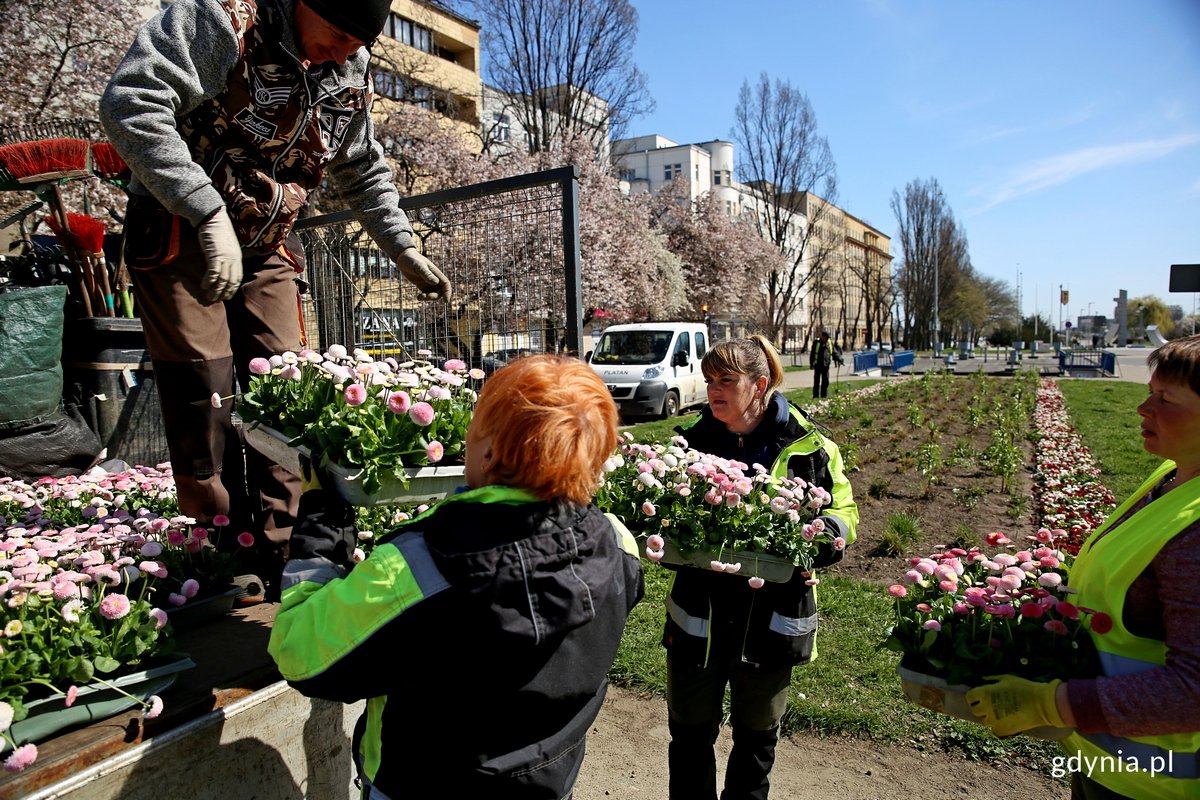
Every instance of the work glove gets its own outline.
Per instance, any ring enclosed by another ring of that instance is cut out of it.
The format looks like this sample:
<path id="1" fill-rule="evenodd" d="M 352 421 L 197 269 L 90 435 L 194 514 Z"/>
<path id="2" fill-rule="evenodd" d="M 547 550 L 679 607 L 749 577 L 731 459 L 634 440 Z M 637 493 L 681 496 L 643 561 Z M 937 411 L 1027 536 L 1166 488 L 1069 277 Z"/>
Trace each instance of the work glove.
<path id="1" fill-rule="evenodd" d="M 453 293 L 448 278 L 427 258 L 415 247 L 415 246 L 404 249 L 396 259 L 402 275 L 415 285 L 420 292 L 421 299 L 430 300 L 443 299 L 448 301 Z"/>
<path id="2" fill-rule="evenodd" d="M 303 486 L 296 519 L 289 542 L 289 560 L 325 559 L 346 571 L 354 566 L 354 551 L 357 545 L 357 531 L 354 509 L 336 491 L 330 474 L 301 455 L 300 463 Z"/>
<path id="3" fill-rule="evenodd" d="M 221 207 L 197 227 L 199 241 L 207 266 L 201 285 L 204 299 L 211 303 L 230 300 L 240 288 L 243 274 L 241 245 L 225 207 Z"/>
<path id="4" fill-rule="evenodd" d="M 1057 708 L 1056 693 L 1060 680 L 1054 680 L 1048 683 L 1035 682 L 1010 674 L 985 677 L 996 682 L 973 688 L 965 694 L 973 714 L 999 736 L 1007 736 L 1034 728 L 1045 726 L 1061 728 L 1067 727 Z"/>

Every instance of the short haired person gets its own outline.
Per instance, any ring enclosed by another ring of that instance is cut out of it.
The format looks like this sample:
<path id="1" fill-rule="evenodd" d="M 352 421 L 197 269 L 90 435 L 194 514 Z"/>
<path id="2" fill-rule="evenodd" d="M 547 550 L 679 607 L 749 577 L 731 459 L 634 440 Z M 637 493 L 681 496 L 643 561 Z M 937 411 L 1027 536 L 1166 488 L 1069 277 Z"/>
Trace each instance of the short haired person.
<path id="1" fill-rule="evenodd" d="M 730 715 L 733 743 L 726 770 L 722 800 L 767 800 L 781 718 L 786 708 L 793 667 L 813 659 L 817 620 L 816 596 L 807 575 L 797 570 L 789 581 L 751 588 L 747 580 L 698 569 L 682 568 L 675 573 L 668 596 L 663 644 L 667 652 L 667 694 L 669 725 L 669 793 L 672 800 L 714 800 L 717 796 L 714 745 L 721 724 L 726 685 L 731 689 Z M 757 335 L 718 343 L 705 354 L 701 366 L 708 388 L 708 401 L 695 423 L 678 428 L 691 448 L 750 465 L 760 464 L 774 476 L 800 478 L 829 492 L 832 499 L 820 517 L 842 546 L 825 546 L 813 566 L 829 566 L 843 558 L 844 546 L 854 542 L 859 515 L 839 450 L 798 407 L 791 405 L 778 390 L 784 375 L 779 355 L 765 338 Z"/>
<path id="2" fill-rule="evenodd" d="M 818 338 L 814 340 L 810 353 L 810 366 L 814 373 L 813 398 L 824 398 L 828 396 L 829 380 L 829 375 L 831 364 L 836 363 L 840 366 L 842 362 L 842 357 L 840 352 L 834 344 L 830 341 L 828 331 L 822 330 Z"/>
<path id="3" fill-rule="evenodd" d="M 143 25 L 98 104 L 103 128 L 132 171 L 126 220 L 126 262 L 131 266 L 140 314 L 153 363 L 181 511 L 205 524 L 221 514 L 231 516 L 235 530 L 250 527 L 261 533 L 257 568 L 273 589 L 283 561 L 298 496 L 298 482 L 256 453 L 247 453 L 244 480 L 240 442 L 231 429 L 231 403 L 210 404 L 208 398 L 233 396 L 234 374 L 245 387 L 251 358 L 300 348 L 296 271 L 303 269 L 303 250 L 292 228 L 310 193 L 327 177 L 368 233 L 426 299 L 449 296 L 450 282 L 418 249 L 372 125 L 368 47 L 381 32 L 390 14 L 390 0 L 177 0 Z"/>
<path id="4" fill-rule="evenodd" d="M 605 385 L 587 364 L 554 354 L 518 358 L 485 382 L 467 433 L 466 491 L 448 498 L 378 541 L 368 558 L 353 566 L 349 560 L 355 544 L 352 512 L 332 493 L 317 488 L 304 493 L 284 581 L 283 599 L 268 646 L 283 676 L 303 694 L 345 702 L 367 699 L 366 714 L 358 725 L 354 753 L 366 797 L 555 798 L 569 797 L 584 756 L 584 739 L 603 702 L 607 673 L 615 656 L 628 613 L 643 595 L 643 579 L 634 537 L 591 504 L 604 463 L 617 445 L 617 410 Z"/>
<path id="5" fill-rule="evenodd" d="M 1138 406 L 1144 449 L 1165 459 L 1084 543 L 1067 578 L 1073 604 L 1107 613 L 1112 618 L 1112 629 L 1088 631 L 1099 654 L 1100 674 L 1093 678 L 1039 683 L 1008 675 L 966 693 L 975 713 L 1000 736 L 1046 725 L 1076 729 L 1060 743 L 1073 769 L 1072 800 L 1181 800 L 1200 797 L 1200 597 L 1195 589 L 1200 583 L 1200 335 L 1170 341 L 1150 354 L 1149 396 Z"/>

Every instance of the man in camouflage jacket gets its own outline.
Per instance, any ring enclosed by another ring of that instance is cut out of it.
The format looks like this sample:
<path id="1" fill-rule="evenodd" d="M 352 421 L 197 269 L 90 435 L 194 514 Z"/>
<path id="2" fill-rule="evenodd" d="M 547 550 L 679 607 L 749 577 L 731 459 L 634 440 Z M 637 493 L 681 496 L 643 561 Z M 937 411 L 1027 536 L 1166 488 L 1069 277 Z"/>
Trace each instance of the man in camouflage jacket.
<path id="1" fill-rule="evenodd" d="M 138 306 L 153 361 L 181 511 L 205 524 L 218 515 L 230 515 L 234 532 L 252 527 L 261 533 L 256 567 L 270 584 L 282 568 L 299 494 L 297 480 L 253 452 L 244 455 L 231 425 L 231 404 L 207 400 L 232 396 L 235 372 L 244 387 L 250 358 L 300 348 L 296 272 L 303 269 L 303 251 L 292 226 L 311 193 L 326 175 L 371 237 L 427 300 L 450 295 L 448 279 L 420 253 L 372 126 L 368 47 L 382 31 L 391 11 L 389 0 L 177 0 L 143 26 L 99 101 L 104 130 L 133 171 L 126 225 L 126 261 L 133 269 Z"/>

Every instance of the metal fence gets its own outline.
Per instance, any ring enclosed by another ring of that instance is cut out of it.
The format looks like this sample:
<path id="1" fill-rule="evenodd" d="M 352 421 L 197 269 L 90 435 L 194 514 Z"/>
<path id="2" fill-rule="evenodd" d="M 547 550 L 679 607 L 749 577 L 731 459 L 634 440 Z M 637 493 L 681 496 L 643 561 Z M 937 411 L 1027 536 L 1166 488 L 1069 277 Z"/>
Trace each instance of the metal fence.
<path id="1" fill-rule="evenodd" d="M 423 252 L 449 277 L 454 293 L 450 302 L 418 300 L 416 288 L 404 278 L 348 211 L 309 218 L 295 226 L 305 244 L 307 292 L 301 298 L 307 346 L 322 350 L 332 344 L 362 348 L 375 356 L 412 357 L 457 358 L 490 371 L 512 356 L 529 352 L 579 352 L 582 330 L 578 217 L 578 172 L 571 166 L 408 198 L 401 202 L 413 223 Z"/>

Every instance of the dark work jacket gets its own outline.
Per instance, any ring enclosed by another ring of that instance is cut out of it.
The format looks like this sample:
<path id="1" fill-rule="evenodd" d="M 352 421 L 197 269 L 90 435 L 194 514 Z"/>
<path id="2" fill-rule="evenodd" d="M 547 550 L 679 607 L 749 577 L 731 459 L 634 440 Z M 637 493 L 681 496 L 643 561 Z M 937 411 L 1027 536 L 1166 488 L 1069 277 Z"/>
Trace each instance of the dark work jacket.
<path id="1" fill-rule="evenodd" d="M 348 542 L 346 514 L 311 502 L 325 492 L 305 493 L 284 582 L 285 590 L 269 648 L 289 683 L 306 695 L 348 702 L 367 698 L 367 709 L 355 732 L 355 758 L 364 780 L 393 800 L 410 797 L 473 797 L 559 800 L 571 791 L 584 755 L 584 738 L 599 710 L 628 613 L 642 596 L 643 581 L 635 543 L 593 506 L 542 502 L 517 489 L 486 487 L 449 498 L 380 541 L 369 557 L 339 578 Z"/>
<path id="2" fill-rule="evenodd" d="M 737 656 L 743 662 L 768 668 L 805 663 L 814 656 L 817 609 L 815 592 L 798 569 L 787 583 L 767 582 L 761 589 L 752 589 L 745 578 L 685 566 L 676 570 L 667 602 L 667 617 L 662 642 L 673 658 L 703 665 L 712 657 Z M 766 415 L 757 428 L 744 435 L 733 434 L 705 405 L 696 424 L 677 429 L 686 439 L 690 448 L 753 465 L 757 463 L 770 470 L 785 449 L 794 451 L 787 463 L 787 475 L 822 487 L 834 495 L 834 504 L 826 508 L 821 519 L 852 543 L 858 515 L 836 445 L 822 434 L 806 414 L 775 391 Z M 825 545 L 815 561 L 817 567 L 828 566 L 840 560 L 843 553 Z M 811 436 L 811 446 L 796 455 L 793 445 Z"/>

